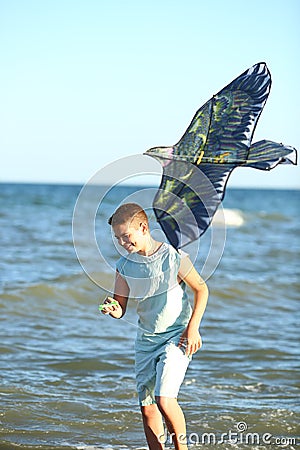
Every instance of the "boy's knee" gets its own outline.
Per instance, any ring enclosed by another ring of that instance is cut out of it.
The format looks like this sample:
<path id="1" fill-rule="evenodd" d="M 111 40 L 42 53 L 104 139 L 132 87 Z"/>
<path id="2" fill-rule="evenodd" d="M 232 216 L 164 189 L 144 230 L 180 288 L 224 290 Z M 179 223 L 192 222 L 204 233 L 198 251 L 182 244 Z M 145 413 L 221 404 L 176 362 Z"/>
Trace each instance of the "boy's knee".
<path id="1" fill-rule="evenodd" d="M 163 397 L 157 396 L 156 399 L 157 405 L 160 411 L 164 414 L 168 413 L 173 406 L 174 408 L 174 403 L 177 403 L 177 400 L 174 398 L 167 397 Z"/>
<path id="2" fill-rule="evenodd" d="M 154 418 L 159 412 L 156 404 L 152 404 L 145 406 L 141 406 L 141 411 L 144 418 L 149 419 Z"/>

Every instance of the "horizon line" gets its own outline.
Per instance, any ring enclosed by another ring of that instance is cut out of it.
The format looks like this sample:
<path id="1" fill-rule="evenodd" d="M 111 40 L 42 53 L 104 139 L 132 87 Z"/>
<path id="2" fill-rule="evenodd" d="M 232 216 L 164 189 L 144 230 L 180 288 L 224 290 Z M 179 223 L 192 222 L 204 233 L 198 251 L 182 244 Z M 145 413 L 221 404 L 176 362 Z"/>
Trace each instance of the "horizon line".
<path id="1" fill-rule="evenodd" d="M 4 181 L 0 180 L 0 185 L 21 185 L 60 186 L 75 186 L 82 187 L 89 183 L 85 182 L 71 182 L 49 181 Z M 256 185 L 258 186 L 244 185 L 239 186 L 237 185 L 227 185 L 226 189 L 246 189 L 253 190 L 257 189 L 266 190 L 300 190 L 300 186 L 268 186 Z M 123 183 L 122 186 L 125 187 L 153 187 L 151 188 L 160 187 L 153 184 Z M 110 183 L 94 183 L 89 186 L 117 186 L 117 183 L 111 185 Z"/>

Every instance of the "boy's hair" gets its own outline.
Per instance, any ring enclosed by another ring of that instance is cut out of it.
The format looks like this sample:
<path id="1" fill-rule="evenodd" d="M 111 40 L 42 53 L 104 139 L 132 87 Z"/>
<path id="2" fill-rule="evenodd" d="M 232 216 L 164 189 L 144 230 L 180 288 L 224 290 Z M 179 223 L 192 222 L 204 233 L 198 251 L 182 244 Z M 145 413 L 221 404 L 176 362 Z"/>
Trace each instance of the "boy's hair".
<path id="1" fill-rule="evenodd" d="M 133 203 L 127 203 L 120 206 L 113 214 L 108 220 L 108 224 L 112 226 L 123 224 L 129 222 L 133 223 L 138 221 L 145 222 L 148 226 L 148 219 L 147 215 L 141 206 L 137 204 Z"/>

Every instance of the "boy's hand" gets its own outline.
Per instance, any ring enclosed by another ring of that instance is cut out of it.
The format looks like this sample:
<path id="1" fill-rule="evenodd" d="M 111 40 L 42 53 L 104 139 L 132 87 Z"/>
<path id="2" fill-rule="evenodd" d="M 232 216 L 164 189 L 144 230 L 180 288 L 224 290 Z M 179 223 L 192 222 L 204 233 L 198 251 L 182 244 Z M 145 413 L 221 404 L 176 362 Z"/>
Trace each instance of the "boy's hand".
<path id="1" fill-rule="evenodd" d="M 108 296 L 105 300 L 103 304 L 99 306 L 99 310 L 105 315 L 110 314 L 114 316 L 119 316 L 119 314 L 122 314 L 122 309 L 118 301 Z"/>
<path id="2" fill-rule="evenodd" d="M 190 329 L 188 326 L 185 331 L 182 334 L 179 342 L 178 347 L 185 347 L 185 352 L 187 356 L 191 356 L 195 353 L 200 349 L 202 345 L 202 341 L 201 336 L 198 329 Z"/>

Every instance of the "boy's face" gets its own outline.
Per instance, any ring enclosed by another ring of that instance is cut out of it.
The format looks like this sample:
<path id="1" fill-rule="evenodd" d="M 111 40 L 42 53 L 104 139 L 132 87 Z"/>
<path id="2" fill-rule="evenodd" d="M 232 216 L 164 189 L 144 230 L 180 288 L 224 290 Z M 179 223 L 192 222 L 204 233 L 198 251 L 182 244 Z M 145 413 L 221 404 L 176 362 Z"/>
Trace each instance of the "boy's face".
<path id="1" fill-rule="evenodd" d="M 148 230 L 147 224 L 141 223 L 127 222 L 127 223 L 115 225 L 113 228 L 114 233 L 119 245 L 120 245 L 129 253 L 134 253 L 144 251 L 146 247 Z"/>

